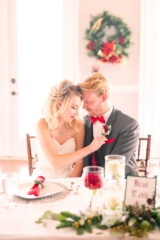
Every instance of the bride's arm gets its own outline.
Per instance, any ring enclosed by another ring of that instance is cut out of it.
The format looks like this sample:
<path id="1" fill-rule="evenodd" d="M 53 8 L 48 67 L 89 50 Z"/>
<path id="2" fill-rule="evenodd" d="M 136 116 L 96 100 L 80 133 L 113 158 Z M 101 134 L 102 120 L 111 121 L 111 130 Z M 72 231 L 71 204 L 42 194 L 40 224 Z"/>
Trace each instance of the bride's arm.
<path id="1" fill-rule="evenodd" d="M 75 140 L 76 138 L 76 150 L 82 149 L 84 144 L 84 140 L 85 132 L 84 122 L 81 122 L 79 125 L 79 133 L 77 134 Z M 71 177 L 80 177 L 82 175 L 83 167 L 83 159 L 78 160 L 75 164 L 74 169 L 72 173 Z"/>
<path id="2" fill-rule="evenodd" d="M 47 123 L 43 120 L 41 120 L 37 123 L 36 128 L 36 137 L 46 157 L 51 164 L 55 169 L 59 169 L 69 165 L 81 159 L 82 159 L 89 154 L 97 150 L 103 145 L 105 141 L 105 137 L 103 136 L 98 137 L 93 140 L 91 144 L 83 148 L 71 153 L 58 155 L 56 148 L 52 140 L 49 132 Z"/>

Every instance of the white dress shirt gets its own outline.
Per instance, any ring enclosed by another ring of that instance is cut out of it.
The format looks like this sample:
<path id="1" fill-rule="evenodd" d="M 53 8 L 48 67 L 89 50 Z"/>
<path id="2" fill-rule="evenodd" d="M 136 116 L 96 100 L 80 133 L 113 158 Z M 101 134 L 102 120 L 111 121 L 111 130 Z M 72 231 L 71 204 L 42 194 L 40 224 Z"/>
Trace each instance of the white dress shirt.
<path id="1" fill-rule="evenodd" d="M 96 121 L 93 125 L 93 136 L 94 138 L 98 136 L 102 135 L 103 126 L 106 125 L 106 124 L 111 113 L 113 109 L 113 105 L 108 112 L 103 115 L 104 119 L 105 119 L 105 123 L 99 122 L 101 121 Z"/>

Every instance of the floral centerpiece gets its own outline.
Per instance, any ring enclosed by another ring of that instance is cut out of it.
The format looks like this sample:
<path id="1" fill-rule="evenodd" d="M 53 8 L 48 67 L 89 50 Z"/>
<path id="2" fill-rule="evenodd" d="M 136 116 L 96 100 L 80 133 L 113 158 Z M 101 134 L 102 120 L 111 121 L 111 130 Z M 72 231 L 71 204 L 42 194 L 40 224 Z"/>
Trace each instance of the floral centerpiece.
<path id="1" fill-rule="evenodd" d="M 87 211 L 83 214 L 81 211 L 79 215 L 73 214 L 69 212 L 61 212 L 60 214 L 56 214 L 50 211 L 46 211 L 41 218 L 39 218 L 35 223 L 43 223 L 45 227 L 45 220 L 50 219 L 60 221 L 60 224 L 56 227 L 57 229 L 61 228 L 65 228 L 69 227 L 75 229 L 78 235 L 82 235 L 85 231 L 91 233 L 92 233 L 93 227 L 97 228 L 101 230 L 109 230 L 111 234 L 118 236 L 123 236 L 128 235 L 140 238 L 148 236 L 148 232 L 155 230 L 156 228 L 160 228 L 160 208 L 153 208 L 147 207 L 143 205 L 141 207 L 137 202 L 135 205 L 126 207 L 125 211 L 112 211 L 104 210 L 101 212 Z"/>

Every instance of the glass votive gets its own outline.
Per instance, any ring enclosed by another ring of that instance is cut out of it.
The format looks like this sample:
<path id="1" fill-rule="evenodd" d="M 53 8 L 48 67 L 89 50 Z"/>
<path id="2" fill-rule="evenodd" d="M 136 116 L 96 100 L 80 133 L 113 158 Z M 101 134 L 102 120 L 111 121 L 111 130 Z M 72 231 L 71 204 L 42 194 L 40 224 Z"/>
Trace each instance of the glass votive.
<path id="1" fill-rule="evenodd" d="M 147 162 L 147 170 L 146 168 L 147 172 L 147 177 L 153 178 L 152 177 L 158 176 L 160 168 L 160 164 L 158 159 L 149 159 Z"/>
<path id="2" fill-rule="evenodd" d="M 84 194 L 85 208 L 88 209 L 97 210 L 101 210 L 103 206 L 103 185 L 104 169 L 103 167 L 93 166 L 88 166 L 83 168 L 83 173 L 85 190 Z"/>
<path id="3" fill-rule="evenodd" d="M 125 158 L 126 160 L 125 156 L 121 155 L 109 155 L 105 156 L 105 178 L 110 179 L 124 179 L 125 177 Z"/>
<path id="4" fill-rule="evenodd" d="M 117 185 L 115 180 L 112 181 L 115 181 L 115 185 L 114 182 L 109 182 L 113 180 L 109 180 L 109 181 L 106 188 L 104 190 L 104 196 L 103 194 L 104 200 L 104 208 L 110 210 L 122 210 L 123 206 L 124 196 L 125 187 L 124 189 L 122 185 Z"/>

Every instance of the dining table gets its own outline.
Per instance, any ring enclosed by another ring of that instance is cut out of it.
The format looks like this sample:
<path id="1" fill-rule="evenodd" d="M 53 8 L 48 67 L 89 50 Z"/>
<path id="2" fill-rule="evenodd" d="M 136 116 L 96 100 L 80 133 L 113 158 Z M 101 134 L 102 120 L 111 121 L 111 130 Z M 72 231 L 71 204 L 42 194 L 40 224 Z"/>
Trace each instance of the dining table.
<path id="1" fill-rule="evenodd" d="M 39 198 L 35 200 L 29 199 L 24 199 L 23 197 L 15 196 L 14 200 L 17 201 L 17 206 L 12 209 L 3 208 L 4 201 L 6 201 L 5 194 L 1 194 L 0 199 L 0 240 L 45 240 L 76 240 L 80 239 L 87 240 L 91 239 L 100 240 L 108 240 L 119 239 L 114 236 L 107 230 L 101 230 L 94 227 L 92 233 L 85 232 L 85 233 L 81 235 L 77 235 L 75 229 L 71 228 L 65 228 L 57 229 L 56 226 L 59 225 L 59 221 L 53 220 L 49 220 L 45 226 L 41 223 L 39 224 L 35 222 L 42 216 L 45 211 L 49 210 L 55 213 L 59 213 L 63 211 L 69 211 L 77 214 L 84 210 L 84 180 L 82 176 L 78 178 L 63 178 L 54 180 L 50 180 L 54 185 L 62 188 L 61 194 L 57 193 L 50 197 Z M 142 239 L 156 240 L 160 240 L 160 230 L 155 231 L 150 233 L 148 237 Z M 133 239 L 129 236 L 125 236 L 126 240 Z"/>

